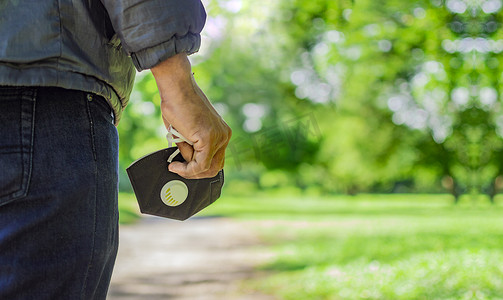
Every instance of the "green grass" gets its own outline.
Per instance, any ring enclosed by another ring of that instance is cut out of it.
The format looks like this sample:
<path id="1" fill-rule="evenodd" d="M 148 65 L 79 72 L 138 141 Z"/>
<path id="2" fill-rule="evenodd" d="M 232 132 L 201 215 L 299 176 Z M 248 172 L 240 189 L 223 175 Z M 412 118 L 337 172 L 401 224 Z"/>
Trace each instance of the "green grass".
<path id="1" fill-rule="evenodd" d="M 124 193 L 119 193 L 119 224 L 128 224 L 133 223 L 139 219 L 139 210 L 137 202 L 134 194 Z"/>
<path id="2" fill-rule="evenodd" d="M 254 197 L 223 198 L 205 211 L 204 215 L 217 215 L 243 219 L 263 220 L 257 228 L 266 244 L 275 254 L 274 260 L 260 267 L 271 275 L 252 282 L 253 286 L 263 292 L 275 295 L 280 299 L 416 299 L 503 299 L 503 205 L 490 205 L 485 202 L 473 203 L 467 197 L 457 206 L 452 205 L 452 199 L 446 195 L 369 195 L 330 197 L 298 197 L 258 195 Z"/>

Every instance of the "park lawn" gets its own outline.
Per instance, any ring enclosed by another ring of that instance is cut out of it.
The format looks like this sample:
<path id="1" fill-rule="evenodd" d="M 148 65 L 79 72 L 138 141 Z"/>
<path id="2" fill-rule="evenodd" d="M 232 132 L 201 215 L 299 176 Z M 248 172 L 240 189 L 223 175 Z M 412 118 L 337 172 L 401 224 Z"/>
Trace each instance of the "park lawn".
<path id="1" fill-rule="evenodd" d="M 264 194 L 253 197 L 224 197 L 205 211 L 202 215 L 261 220 L 257 228 L 265 243 L 275 254 L 272 260 L 261 267 L 269 275 L 247 284 L 262 292 L 274 295 L 279 299 L 305 300 L 318 299 L 503 299 L 503 224 L 501 220 L 503 206 L 481 202 L 475 204 L 466 199 L 456 206 L 452 205 L 452 199 L 447 195 L 373 195 L 314 197 L 285 196 Z"/>
<path id="2" fill-rule="evenodd" d="M 133 223 L 139 219 L 140 215 L 139 209 L 134 193 L 119 193 L 118 208 L 119 206 L 119 224 L 129 224 Z"/>

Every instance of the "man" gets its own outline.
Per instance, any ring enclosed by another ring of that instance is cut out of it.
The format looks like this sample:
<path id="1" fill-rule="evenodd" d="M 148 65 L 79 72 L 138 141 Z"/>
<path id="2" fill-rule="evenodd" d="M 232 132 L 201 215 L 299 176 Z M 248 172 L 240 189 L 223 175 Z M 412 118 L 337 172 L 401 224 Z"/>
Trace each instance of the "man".
<path id="1" fill-rule="evenodd" d="M 0 299 L 105 299 L 117 250 L 117 197 L 118 139 L 115 127 L 128 100 L 134 79 L 135 70 L 151 69 L 159 88 L 163 120 L 195 144 L 179 143 L 179 147 L 187 163 L 170 163 L 170 170 L 188 178 L 213 177 L 223 166 L 225 149 L 232 133 L 194 81 L 187 56 L 197 51 L 200 44 L 200 32 L 204 25 L 206 15 L 200 0 L 4 0 L 0 4 Z"/>

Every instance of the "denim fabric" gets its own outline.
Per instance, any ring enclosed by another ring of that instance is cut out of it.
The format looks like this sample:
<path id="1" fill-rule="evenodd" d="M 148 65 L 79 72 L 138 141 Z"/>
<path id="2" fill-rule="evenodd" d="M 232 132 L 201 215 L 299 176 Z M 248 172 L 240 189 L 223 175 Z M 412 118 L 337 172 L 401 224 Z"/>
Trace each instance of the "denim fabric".
<path id="1" fill-rule="evenodd" d="M 82 92 L 55 88 L 16 88 L 0 87 L 0 299 L 105 299 L 118 247 L 118 220 L 117 197 L 118 171 L 118 138 L 110 108 L 103 98 Z"/>

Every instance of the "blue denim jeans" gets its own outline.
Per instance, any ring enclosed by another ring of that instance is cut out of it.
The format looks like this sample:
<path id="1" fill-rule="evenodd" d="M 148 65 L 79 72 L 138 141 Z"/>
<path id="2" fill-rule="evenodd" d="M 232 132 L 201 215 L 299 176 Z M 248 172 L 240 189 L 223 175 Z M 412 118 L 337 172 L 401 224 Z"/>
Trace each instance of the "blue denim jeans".
<path id="1" fill-rule="evenodd" d="M 83 92 L 47 87 L 0 87 L 0 299 L 105 299 L 117 251 L 118 241 L 118 217 L 117 198 L 118 176 L 118 137 L 109 106 L 103 98 Z"/>

